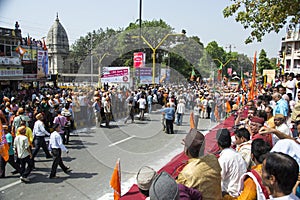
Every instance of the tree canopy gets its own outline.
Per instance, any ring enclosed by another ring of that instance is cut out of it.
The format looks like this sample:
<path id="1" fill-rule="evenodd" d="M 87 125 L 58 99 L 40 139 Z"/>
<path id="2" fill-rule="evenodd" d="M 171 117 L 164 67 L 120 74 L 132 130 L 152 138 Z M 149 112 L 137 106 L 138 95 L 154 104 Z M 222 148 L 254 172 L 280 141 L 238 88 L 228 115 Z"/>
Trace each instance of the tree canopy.
<path id="1" fill-rule="evenodd" d="M 224 18 L 225 17 L 235 16 L 235 20 L 241 23 L 245 29 L 251 28 L 250 36 L 245 40 L 245 44 L 250 43 L 256 40 L 259 42 L 262 41 L 263 36 L 267 33 L 274 32 L 278 33 L 284 26 L 285 24 L 290 23 L 289 26 L 295 26 L 299 23 L 300 15 L 300 4 L 299 0 L 231 0 L 233 3 L 225 8 L 223 11 Z"/>
<path id="2" fill-rule="evenodd" d="M 139 37 L 140 30 L 137 23 L 130 23 L 127 27 L 116 30 L 109 28 L 90 32 L 85 36 L 80 37 L 71 47 L 71 63 L 79 67 L 81 73 L 89 73 L 91 69 L 91 61 L 93 61 L 93 73 L 97 73 L 98 67 L 103 66 L 126 66 L 133 67 L 133 54 L 140 51 L 146 53 L 146 65 L 152 67 L 153 57 L 153 49 L 156 48 L 155 53 L 155 59 L 156 67 L 164 67 L 169 66 L 188 79 L 193 68 L 197 76 L 206 77 L 210 77 L 213 73 L 213 71 L 217 72 L 220 63 L 227 63 L 223 70 L 223 74 L 227 75 L 227 68 L 230 68 L 237 73 L 251 71 L 252 67 L 251 61 L 244 55 L 233 52 L 227 52 L 215 41 L 210 42 L 205 47 L 198 36 L 186 36 L 181 34 L 175 33 L 172 27 L 162 20 L 143 21 L 141 31 L 143 39 Z M 158 73 L 158 68 L 155 73 Z"/>

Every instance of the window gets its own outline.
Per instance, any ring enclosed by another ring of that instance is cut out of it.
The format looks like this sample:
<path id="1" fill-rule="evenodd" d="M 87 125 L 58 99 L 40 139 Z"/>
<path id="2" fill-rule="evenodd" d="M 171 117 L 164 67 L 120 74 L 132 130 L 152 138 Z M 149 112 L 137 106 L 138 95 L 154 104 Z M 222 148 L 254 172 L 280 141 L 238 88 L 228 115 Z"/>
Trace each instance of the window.
<path id="1" fill-rule="evenodd" d="M 5 55 L 7 56 L 11 56 L 11 46 L 6 46 L 5 49 Z"/>
<path id="2" fill-rule="evenodd" d="M 0 44 L 0 56 L 5 56 L 4 49 L 4 45 Z"/>

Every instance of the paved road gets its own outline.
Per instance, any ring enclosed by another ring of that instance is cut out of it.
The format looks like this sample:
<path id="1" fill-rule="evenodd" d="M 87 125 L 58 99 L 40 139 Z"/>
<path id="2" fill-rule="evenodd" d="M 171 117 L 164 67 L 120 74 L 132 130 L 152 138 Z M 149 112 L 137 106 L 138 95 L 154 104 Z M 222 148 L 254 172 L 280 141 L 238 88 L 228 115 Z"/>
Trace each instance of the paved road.
<path id="1" fill-rule="evenodd" d="M 70 144 L 67 146 L 70 151 L 69 155 L 63 154 L 63 161 L 72 168 L 73 172 L 70 175 L 64 174 L 59 167 L 58 172 L 59 179 L 47 179 L 50 171 L 52 160 L 44 158 L 44 154 L 41 149 L 36 162 L 37 169 L 33 171 L 30 177 L 31 183 L 26 184 L 19 182 L 19 175 L 10 175 L 11 167 L 7 165 L 7 178 L 0 181 L 0 200 L 11 200 L 24 198 L 29 199 L 43 199 L 47 200 L 60 199 L 104 199 L 112 199 L 112 191 L 109 186 L 109 182 L 117 159 L 120 158 L 122 175 L 122 193 L 126 192 L 135 181 L 135 177 L 139 168 L 144 165 L 148 165 L 158 170 L 174 156 L 181 152 L 183 149 L 181 142 L 189 128 L 189 116 L 185 114 L 182 126 L 174 126 L 175 134 L 169 135 L 162 132 L 161 117 L 160 113 L 153 113 L 147 117 L 147 121 L 137 121 L 133 124 L 129 123 L 125 125 L 122 120 L 112 123 L 112 128 L 96 128 L 94 127 L 81 129 L 76 132 L 79 135 L 71 136 Z M 199 124 L 201 130 L 206 131 L 216 125 L 211 124 L 209 120 L 203 119 Z"/>

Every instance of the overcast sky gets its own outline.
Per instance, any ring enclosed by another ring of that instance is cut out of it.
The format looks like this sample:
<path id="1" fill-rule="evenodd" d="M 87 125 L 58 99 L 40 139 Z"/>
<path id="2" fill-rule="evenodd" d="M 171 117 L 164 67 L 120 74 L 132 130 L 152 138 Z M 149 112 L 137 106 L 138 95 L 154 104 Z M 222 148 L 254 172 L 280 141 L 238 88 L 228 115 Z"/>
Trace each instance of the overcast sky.
<path id="1" fill-rule="evenodd" d="M 115 29 L 127 27 L 131 22 L 135 22 L 139 17 L 139 0 L 90 0 L 82 1 L 54 0 L 48 1 L 26 0 L 0 0 L 0 27 L 13 28 L 16 21 L 18 21 L 24 37 L 28 34 L 36 39 L 40 39 L 46 35 L 56 19 L 56 13 L 58 13 L 61 24 L 63 25 L 67 32 L 70 44 L 74 43 L 81 36 L 85 36 L 87 33 L 100 28 L 106 29 L 107 27 Z M 244 30 L 242 26 L 234 20 L 234 17 L 224 19 L 222 11 L 226 6 L 230 4 L 230 0 L 188 0 L 184 1 L 164 0 L 143 0 L 142 9 L 142 20 L 162 19 L 179 33 L 183 29 L 187 31 L 187 36 L 198 36 L 205 45 L 214 40 L 228 52 L 231 45 L 233 51 L 245 54 L 249 57 L 253 57 L 256 50 L 259 53 L 261 49 L 265 50 L 269 58 L 277 56 L 281 43 L 281 38 L 285 36 L 285 29 L 278 34 L 273 33 L 269 34 L 263 38 L 263 42 L 245 45 L 244 42 L 251 30 Z"/>

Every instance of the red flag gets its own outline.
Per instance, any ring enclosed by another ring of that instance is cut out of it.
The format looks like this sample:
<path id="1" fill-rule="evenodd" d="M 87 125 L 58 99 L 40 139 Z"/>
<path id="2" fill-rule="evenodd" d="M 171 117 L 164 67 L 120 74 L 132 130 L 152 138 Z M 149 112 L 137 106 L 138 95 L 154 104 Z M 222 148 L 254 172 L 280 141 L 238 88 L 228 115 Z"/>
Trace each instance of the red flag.
<path id="1" fill-rule="evenodd" d="M 240 101 L 240 96 L 239 94 L 237 98 L 236 105 L 238 105 L 239 107 Z"/>
<path id="2" fill-rule="evenodd" d="M 250 90 L 248 98 L 248 101 L 253 100 L 254 100 L 255 96 L 255 92 L 256 78 L 256 52 L 255 52 L 253 65 L 252 74 L 252 78 L 251 83 Z"/>
<path id="3" fill-rule="evenodd" d="M 115 166 L 110 182 L 110 186 L 114 189 L 114 200 L 119 200 L 121 197 L 121 176 L 120 163 L 120 159 L 118 159 Z"/>
<path id="4" fill-rule="evenodd" d="M 43 45 L 43 50 L 47 50 L 47 48 L 44 38 L 43 39 L 43 43 L 42 47 Z"/>
<path id="5" fill-rule="evenodd" d="M 0 122 L 0 156 L 3 157 L 4 160 L 7 161 L 8 161 L 9 157 L 9 152 L 8 154 L 9 146 L 7 142 L 6 138 L 2 125 L 1 120 Z"/>

